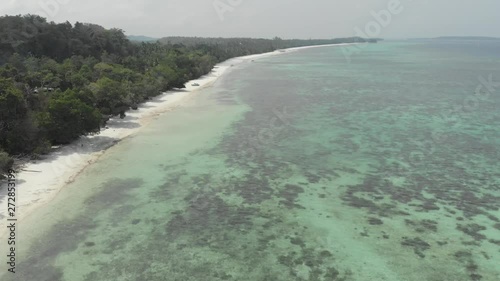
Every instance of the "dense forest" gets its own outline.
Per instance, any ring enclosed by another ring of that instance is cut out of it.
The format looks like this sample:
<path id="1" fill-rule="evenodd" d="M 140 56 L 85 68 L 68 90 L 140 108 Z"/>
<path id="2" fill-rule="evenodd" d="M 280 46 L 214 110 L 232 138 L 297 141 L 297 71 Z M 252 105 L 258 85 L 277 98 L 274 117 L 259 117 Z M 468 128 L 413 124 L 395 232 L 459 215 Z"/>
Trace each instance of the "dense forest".
<path id="1" fill-rule="evenodd" d="M 304 40 L 296 39 L 283 39 L 276 37 L 272 39 L 230 38 L 211 38 L 189 37 L 166 37 L 159 40 L 160 43 L 164 44 L 173 45 L 180 44 L 184 46 L 198 49 L 209 48 L 209 52 L 221 61 L 234 57 L 259 53 L 270 52 L 281 49 L 317 45 L 322 45 L 348 43 L 363 43 L 371 41 L 369 38 L 368 40 L 357 37 L 330 39 L 325 40 L 319 39 Z"/>
<path id="2" fill-rule="evenodd" d="M 138 104 L 172 88 L 183 88 L 185 83 L 210 72 L 215 64 L 232 57 L 267 52 L 279 49 L 299 46 L 351 42 L 366 42 L 360 38 L 352 38 L 328 40 L 298 40 L 234 38 L 230 39 L 214 38 L 193 38 L 171 37 L 150 43 L 129 41 L 121 29 L 106 29 L 98 25 L 85 23 L 54 23 L 35 15 L 0 17 L 0 173 L 13 165 L 12 157 L 30 156 L 36 158 L 49 152 L 53 145 L 69 143 L 83 135 L 97 134 L 109 118 L 116 116 L 124 117 L 127 110 L 137 108 Z"/>

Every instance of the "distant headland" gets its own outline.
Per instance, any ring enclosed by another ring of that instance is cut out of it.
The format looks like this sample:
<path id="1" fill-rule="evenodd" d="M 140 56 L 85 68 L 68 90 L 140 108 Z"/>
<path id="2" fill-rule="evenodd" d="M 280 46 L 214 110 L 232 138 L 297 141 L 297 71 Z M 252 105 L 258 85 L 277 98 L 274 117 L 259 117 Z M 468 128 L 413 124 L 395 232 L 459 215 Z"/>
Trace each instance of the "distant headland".
<path id="1" fill-rule="evenodd" d="M 474 36 L 445 36 L 441 37 L 438 37 L 433 39 L 440 40 L 500 40 L 500 38 L 492 37 Z"/>

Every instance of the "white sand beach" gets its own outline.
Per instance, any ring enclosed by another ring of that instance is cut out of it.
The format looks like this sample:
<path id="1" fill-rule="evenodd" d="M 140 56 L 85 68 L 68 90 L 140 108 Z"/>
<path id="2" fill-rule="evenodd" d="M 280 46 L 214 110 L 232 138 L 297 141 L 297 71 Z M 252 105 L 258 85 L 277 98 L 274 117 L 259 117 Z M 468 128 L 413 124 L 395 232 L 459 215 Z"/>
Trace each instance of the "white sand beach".
<path id="1" fill-rule="evenodd" d="M 16 188 L 16 217 L 19 221 L 40 207 L 50 202 L 67 184 L 72 182 L 85 168 L 98 160 L 100 156 L 104 154 L 107 149 L 129 136 L 137 132 L 157 116 L 180 106 L 185 98 L 202 89 L 210 86 L 233 66 L 250 62 L 257 59 L 291 52 L 302 49 L 331 46 L 341 46 L 345 44 L 303 47 L 288 49 L 284 52 L 280 51 L 242 57 L 234 58 L 219 64 L 209 74 L 186 83 L 186 89 L 167 92 L 145 103 L 141 104 L 138 110 L 127 111 L 125 119 L 114 118 L 109 121 L 106 128 L 97 135 L 83 137 L 69 145 L 56 148 L 49 155 L 45 155 L 43 160 L 30 161 L 24 165 L 17 171 Z M 4 182 L 0 188 L 0 235 L 1 239 L 5 233 L 7 222 L 7 189 Z M 196 82 L 200 86 L 193 86 Z"/>

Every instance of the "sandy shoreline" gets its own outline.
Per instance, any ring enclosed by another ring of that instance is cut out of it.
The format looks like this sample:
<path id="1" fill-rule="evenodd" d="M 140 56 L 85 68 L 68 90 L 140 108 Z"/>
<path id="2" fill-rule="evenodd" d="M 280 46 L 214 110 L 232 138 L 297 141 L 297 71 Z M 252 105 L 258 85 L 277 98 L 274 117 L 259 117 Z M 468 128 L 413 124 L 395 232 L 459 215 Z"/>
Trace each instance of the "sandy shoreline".
<path id="1" fill-rule="evenodd" d="M 84 169 L 99 159 L 107 149 L 129 136 L 137 132 L 159 115 L 180 106 L 185 98 L 198 91 L 210 86 L 220 77 L 234 66 L 261 58 L 287 53 L 302 49 L 332 46 L 341 46 L 346 44 L 311 46 L 286 49 L 286 52 L 277 51 L 273 52 L 234 58 L 219 64 L 207 75 L 188 82 L 183 90 L 166 92 L 145 103 L 141 104 L 138 110 L 130 110 L 124 119 L 114 118 L 109 121 L 106 128 L 102 130 L 100 134 L 93 136 L 85 136 L 69 145 L 57 148 L 42 160 L 29 162 L 17 172 L 16 189 L 16 217 L 18 221 L 22 219 L 40 207 L 50 202 L 67 184 L 72 182 Z M 2 183 L 0 187 L 0 238 L 4 236 L 7 223 L 7 191 L 6 184 Z M 192 86 L 193 82 L 201 86 Z"/>

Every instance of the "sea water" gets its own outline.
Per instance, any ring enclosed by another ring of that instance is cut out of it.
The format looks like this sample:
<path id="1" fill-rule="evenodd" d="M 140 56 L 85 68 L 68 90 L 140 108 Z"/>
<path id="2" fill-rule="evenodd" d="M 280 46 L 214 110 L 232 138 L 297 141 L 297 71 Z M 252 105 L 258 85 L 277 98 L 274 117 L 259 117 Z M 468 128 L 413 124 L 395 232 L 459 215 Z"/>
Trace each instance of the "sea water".
<path id="1" fill-rule="evenodd" d="M 191 280 L 288 281 L 292 280 L 357 281 L 500 281 L 500 99 L 500 41 L 465 41 L 417 40 L 370 44 L 346 58 L 341 46 L 308 49 L 254 61 L 238 66 L 210 87 L 196 93 L 181 107 L 158 117 L 153 123 L 109 150 L 99 161 L 88 168 L 50 203 L 19 224 L 21 251 L 16 275 L 6 274 L 1 280 L 50 281 Z"/>

